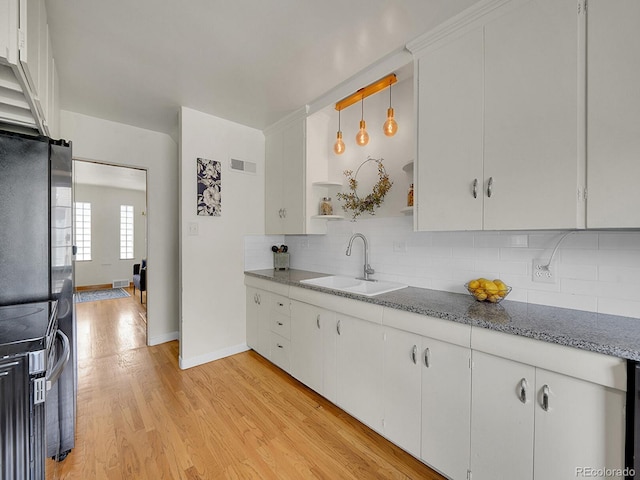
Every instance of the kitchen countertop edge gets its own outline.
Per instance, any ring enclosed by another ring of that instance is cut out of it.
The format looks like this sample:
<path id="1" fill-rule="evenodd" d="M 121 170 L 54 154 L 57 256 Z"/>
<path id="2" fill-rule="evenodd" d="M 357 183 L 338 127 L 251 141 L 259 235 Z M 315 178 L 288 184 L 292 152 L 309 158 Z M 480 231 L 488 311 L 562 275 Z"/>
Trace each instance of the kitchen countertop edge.
<path id="1" fill-rule="evenodd" d="M 301 283 L 301 280 L 331 275 L 323 273 L 292 269 L 284 271 L 266 269 L 244 271 L 246 275 L 288 285 L 361 301 L 391 308 L 433 317 L 510 334 L 630 360 L 640 361 L 640 319 L 505 300 L 499 304 L 479 303 L 469 295 L 408 286 L 403 289 L 371 297 Z"/>

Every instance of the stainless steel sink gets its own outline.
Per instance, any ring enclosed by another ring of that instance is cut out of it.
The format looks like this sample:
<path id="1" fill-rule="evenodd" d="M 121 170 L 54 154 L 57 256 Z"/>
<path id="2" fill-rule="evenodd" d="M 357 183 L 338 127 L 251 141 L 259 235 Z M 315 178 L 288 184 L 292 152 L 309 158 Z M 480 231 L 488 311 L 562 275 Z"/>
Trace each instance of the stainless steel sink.
<path id="1" fill-rule="evenodd" d="M 326 276 L 305 280 L 301 280 L 301 283 L 322 287 L 335 290 L 368 296 L 373 296 L 401 289 L 407 287 L 406 285 L 394 282 L 384 281 L 367 281 L 355 278 L 343 276 Z"/>

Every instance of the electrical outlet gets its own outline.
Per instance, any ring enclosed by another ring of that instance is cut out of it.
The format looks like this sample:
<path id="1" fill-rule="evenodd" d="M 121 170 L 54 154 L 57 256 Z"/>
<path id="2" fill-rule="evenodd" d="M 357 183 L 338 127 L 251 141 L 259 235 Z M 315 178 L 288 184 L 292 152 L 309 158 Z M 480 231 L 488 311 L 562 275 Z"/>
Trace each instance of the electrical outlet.
<path id="1" fill-rule="evenodd" d="M 555 276 L 551 266 L 547 266 L 548 261 L 541 259 L 534 259 L 532 262 L 532 278 L 533 282 L 546 283 L 550 283 L 552 284 L 556 282 Z"/>

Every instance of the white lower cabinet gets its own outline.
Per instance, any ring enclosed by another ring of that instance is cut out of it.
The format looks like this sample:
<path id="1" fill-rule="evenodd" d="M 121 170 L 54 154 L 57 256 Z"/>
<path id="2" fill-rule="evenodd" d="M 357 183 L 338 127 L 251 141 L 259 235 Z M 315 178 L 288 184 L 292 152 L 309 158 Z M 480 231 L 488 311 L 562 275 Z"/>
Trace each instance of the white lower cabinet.
<path id="1" fill-rule="evenodd" d="M 270 358 L 270 348 L 271 338 L 269 320 L 269 292 L 252 287 L 247 286 L 246 291 L 246 332 L 247 345 L 269 360 Z"/>
<path id="2" fill-rule="evenodd" d="M 334 312 L 294 300 L 291 305 L 291 374 L 298 380 L 335 403 L 335 353 L 336 321 Z"/>
<path id="3" fill-rule="evenodd" d="M 534 421 L 533 410 L 535 398 L 535 368 L 530 366 L 475 351 L 471 354 L 473 358 L 471 416 L 471 468 L 473 480 L 529 480 L 533 478 L 533 459 Z"/>
<path id="4" fill-rule="evenodd" d="M 624 464 L 625 408 L 625 392 L 542 369 L 536 369 L 536 378 L 537 398 L 535 412 L 534 479 L 573 478 L 578 476 L 577 468 L 611 469 L 622 468 Z M 620 476 L 604 477 L 605 478 L 620 478 Z"/>
<path id="5" fill-rule="evenodd" d="M 336 318 L 336 351 L 337 405 L 376 431 L 382 433 L 383 404 L 382 397 L 383 335 L 383 329 L 381 325 L 357 318 L 337 313 Z"/>
<path id="6" fill-rule="evenodd" d="M 397 445 L 447 477 L 456 480 L 507 480 L 565 480 L 600 469 L 621 469 L 624 464 L 626 362 L 617 358 L 371 304 L 304 289 L 287 290 L 280 283 L 271 288 L 253 280 L 245 280 L 247 287 L 247 344 L 299 380 Z"/>
<path id="7" fill-rule="evenodd" d="M 391 441 L 416 457 L 420 457 L 421 427 L 421 345 L 422 339 L 419 335 L 392 328 L 385 327 L 384 335 L 383 388 L 382 394 L 384 409 L 383 434 Z"/>
<path id="8" fill-rule="evenodd" d="M 542 480 L 575 478 L 580 476 L 580 469 L 622 469 L 624 462 L 624 422 L 625 392 L 612 388 L 481 352 L 473 351 L 473 358 L 471 452 L 471 470 L 473 480 L 528 479 Z"/>
<path id="9" fill-rule="evenodd" d="M 470 444 L 471 386 L 470 349 L 431 338 L 425 337 L 422 341 L 422 382 L 422 394 L 421 451 L 419 457 L 426 463 L 452 479 L 466 479 L 470 456 Z"/>

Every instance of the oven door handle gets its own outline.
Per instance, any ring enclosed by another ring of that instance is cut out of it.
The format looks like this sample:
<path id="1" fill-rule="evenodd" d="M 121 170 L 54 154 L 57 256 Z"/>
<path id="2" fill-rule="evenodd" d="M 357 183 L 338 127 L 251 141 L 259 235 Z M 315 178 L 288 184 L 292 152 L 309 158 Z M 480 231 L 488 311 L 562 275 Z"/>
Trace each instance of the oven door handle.
<path id="1" fill-rule="evenodd" d="M 52 369 L 47 372 L 46 379 L 46 390 L 49 391 L 59 378 L 68 362 L 70 357 L 70 343 L 68 337 L 59 328 L 56 333 L 62 342 L 63 350 L 61 355 Z"/>

